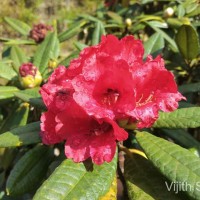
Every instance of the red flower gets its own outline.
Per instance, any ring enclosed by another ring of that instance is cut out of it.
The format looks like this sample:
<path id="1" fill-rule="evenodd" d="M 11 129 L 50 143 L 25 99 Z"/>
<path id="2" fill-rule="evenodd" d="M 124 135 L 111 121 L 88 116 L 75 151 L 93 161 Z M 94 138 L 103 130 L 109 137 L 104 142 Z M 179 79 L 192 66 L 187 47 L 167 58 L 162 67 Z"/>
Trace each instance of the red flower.
<path id="1" fill-rule="evenodd" d="M 42 139 L 45 144 L 53 144 L 61 141 L 66 140 L 65 149 L 65 153 L 68 158 L 72 158 L 76 162 L 80 162 L 85 160 L 90 157 L 94 163 L 101 164 L 104 162 L 110 162 L 114 156 L 116 148 L 116 140 L 121 141 L 127 139 L 128 134 L 121 128 L 117 125 L 116 121 L 121 120 L 128 121 L 131 123 L 135 123 L 138 128 L 149 127 L 153 124 L 158 117 L 159 109 L 165 112 L 172 111 L 178 107 L 178 101 L 185 99 L 177 90 L 177 86 L 175 82 L 173 74 L 165 69 L 163 59 L 159 56 L 153 60 L 150 55 L 144 63 L 143 58 L 144 50 L 141 41 L 135 39 L 131 36 L 127 36 L 119 41 L 115 36 L 110 35 L 103 36 L 100 44 L 92 47 L 85 48 L 80 54 L 79 58 L 73 60 L 68 69 L 63 66 L 57 68 L 49 78 L 48 82 L 41 89 L 41 94 L 48 111 L 41 116 L 41 133 Z"/>
<path id="2" fill-rule="evenodd" d="M 85 160 L 90 157 L 92 158 L 93 162 L 97 164 L 101 164 L 106 161 L 110 162 L 114 156 L 116 148 L 116 140 L 123 140 L 127 139 L 128 135 L 126 131 L 121 128 L 113 121 L 108 118 L 102 119 L 95 119 L 95 117 L 89 115 L 75 102 L 73 98 L 73 94 L 74 90 L 69 80 L 73 77 L 72 74 L 75 72 L 71 69 L 67 69 L 63 66 L 58 67 L 49 78 L 48 82 L 41 88 L 40 92 L 43 98 L 44 102 L 47 107 L 49 111 L 43 114 L 41 118 L 41 134 L 42 140 L 44 144 L 54 144 L 66 140 L 65 153 L 68 158 L 72 158 L 76 162 L 80 162 Z M 69 75 L 71 71 L 71 76 Z"/>
<path id="3" fill-rule="evenodd" d="M 143 62 L 143 58 L 144 50 L 141 41 L 135 39 L 131 36 L 127 36 L 120 40 L 118 40 L 115 36 L 110 35 L 106 36 L 103 36 L 100 44 L 93 47 L 90 47 L 83 51 L 78 60 L 77 70 L 78 69 L 83 71 L 71 81 L 75 91 L 73 96 L 75 100 L 89 115 L 92 115 L 98 118 L 103 118 L 107 117 L 111 119 L 132 118 L 131 121 L 138 121 L 137 128 L 150 127 L 158 117 L 158 110 L 171 111 L 177 108 L 178 104 L 177 102 L 184 98 L 177 90 L 177 88 L 173 74 L 165 69 L 163 60 L 159 57 L 154 60 L 149 56 L 146 62 Z"/>
<path id="4" fill-rule="evenodd" d="M 80 162 L 85 160 L 91 156 L 93 162 L 98 165 L 104 162 L 110 162 L 114 156 L 116 149 L 116 140 L 121 141 L 127 139 L 128 135 L 126 131 L 121 128 L 113 121 L 108 118 L 104 119 L 96 119 L 92 116 L 88 116 L 83 109 L 74 102 L 71 102 L 70 107 L 64 112 L 60 112 L 57 116 L 57 129 L 61 134 L 65 134 L 67 139 L 65 146 L 65 153 L 68 158 L 72 158 L 76 162 Z"/>

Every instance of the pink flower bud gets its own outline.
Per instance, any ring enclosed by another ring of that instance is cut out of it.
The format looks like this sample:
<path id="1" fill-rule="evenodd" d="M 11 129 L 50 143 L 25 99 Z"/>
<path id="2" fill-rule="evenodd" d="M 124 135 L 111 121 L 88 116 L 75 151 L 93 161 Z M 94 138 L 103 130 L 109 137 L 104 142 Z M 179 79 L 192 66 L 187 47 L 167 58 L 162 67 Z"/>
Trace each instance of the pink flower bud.
<path id="1" fill-rule="evenodd" d="M 34 25 L 32 30 L 30 32 L 29 36 L 33 39 L 34 39 L 36 43 L 39 43 L 43 41 L 48 31 L 53 31 L 53 30 L 52 26 L 50 26 L 40 23 L 41 24 Z"/>
<path id="2" fill-rule="evenodd" d="M 25 63 L 21 65 L 19 69 L 20 78 L 20 82 L 23 87 L 26 88 L 32 88 L 40 85 L 42 81 L 42 77 L 39 71 L 36 66 L 35 66 L 31 63 Z"/>

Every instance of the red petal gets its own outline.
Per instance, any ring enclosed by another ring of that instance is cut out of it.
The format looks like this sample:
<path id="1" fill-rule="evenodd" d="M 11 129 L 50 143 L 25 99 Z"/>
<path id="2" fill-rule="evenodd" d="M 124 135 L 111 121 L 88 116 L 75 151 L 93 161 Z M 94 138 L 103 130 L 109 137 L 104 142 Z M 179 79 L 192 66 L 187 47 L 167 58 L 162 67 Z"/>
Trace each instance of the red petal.
<path id="1" fill-rule="evenodd" d="M 67 139 L 65 146 L 65 154 L 68 158 L 72 158 L 74 161 L 75 162 L 80 162 L 85 160 L 90 157 L 90 155 L 89 146 L 91 142 L 89 137 L 86 136 L 88 135 L 82 134 L 77 134 L 73 135 L 69 135 L 71 136 Z"/>
<path id="2" fill-rule="evenodd" d="M 105 161 L 107 162 L 111 162 L 115 154 L 116 150 L 116 143 L 113 137 L 112 133 L 106 133 L 106 137 L 103 133 L 102 135 L 93 137 L 93 138 L 90 144 L 90 155 L 92 159 L 92 160 L 95 164 L 100 165 L 104 163 Z"/>
<path id="3" fill-rule="evenodd" d="M 55 120 L 55 116 L 52 112 L 48 111 L 41 115 L 41 132 L 40 134 L 42 138 L 42 142 L 45 144 L 53 144 L 61 142 L 64 140 L 65 136 L 55 130 L 56 124 Z"/>

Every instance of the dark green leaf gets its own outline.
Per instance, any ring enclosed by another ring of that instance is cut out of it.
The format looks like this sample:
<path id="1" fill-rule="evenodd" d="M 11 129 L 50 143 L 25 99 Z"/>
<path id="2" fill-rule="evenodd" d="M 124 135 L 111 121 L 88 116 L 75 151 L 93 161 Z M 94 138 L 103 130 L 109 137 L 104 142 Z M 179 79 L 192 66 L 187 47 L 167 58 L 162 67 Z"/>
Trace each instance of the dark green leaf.
<path id="1" fill-rule="evenodd" d="M 38 190 L 33 199 L 36 200 L 42 199 L 43 200 L 51 199 L 52 200 L 77 199 L 97 200 L 106 193 L 109 189 L 116 173 L 117 156 L 116 155 L 112 162 L 103 164 L 98 166 L 96 165 L 91 165 L 91 163 L 84 164 L 82 163 L 75 163 L 71 160 L 65 160 L 43 184 L 39 190 Z"/>
<path id="2" fill-rule="evenodd" d="M 192 83 L 183 85 L 180 86 L 178 90 L 183 94 L 187 93 L 198 92 L 200 91 L 200 82 L 196 83 Z"/>
<path id="3" fill-rule="evenodd" d="M 200 149 L 200 143 L 187 132 L 186 130 L 182 129 L 161 129 L 162 133 L 172 139 L 178 144 L 186 148 L 191 148 L 196 147 Z"/>
<path id="4" fill-rule="evenodd" d="M 27 24 L 19 20 L 12 18 L 8 17 L 4 17 L 4 19 L 13 29 L 17 31 L 23 35 L 24 35 L 28 36 L 31 29 L 31 27 Z"/>
<path id="5" fill-rule="evenodd" d="M 139 199 L 152 200 L 156 199 L 163 200 L 170 199 L 176 200 L 181 199 L 172 191 L 168 191 L 166 185 L 166 183 L 170 184 L 166 178 L 154 167 L 150 161 L 145 158 L 141 156 L 136 154 L 132 154 L 132 158 L 126 156 L 125 163 L 125 169 L 124 171 L 125 179 L 127 186 L 129 198 L 131 200 L 141 200 Z"/>
<path id="6" fill-rule="evenodd" d="M 40 88 L 36 88 L 38 87 L 31 89 L 21 90 L 17 92 L 14 93 L 15 96 L 21 99 L 26 102 L 30 103 L 30 104 L 39 108 L 44 109 L 46 108 L 41 98 L 41 95 L 39 93 Z"/>
<path id="7" fill-rule="evenodd" d="M 194 199 L 200 199 L 199 187 L 200 179 L 200 159 L 189 151 L 175 144 L 165 140 L 152 135 L 147 132 L 137 132 L 136 138 L 141 146 L 144 150 L 148 158 L 158 170 L 172 182 L 165 187 L 168 187 L 168 190 L 174 190 L 173 188 L 174 186 L 179 187 L 177 192 L 183 191 L 189 196 Z M 189 185 L 191 188 L 186 187 L 185 184 Z M 182 185 L 179 184 L 182 183 Z"/>
<path id="8" fill-rule="evenodd" d="M 25 54 L 22 50 L 22 49 L 17 46 L 12 46 L 11 51 L 11 52 L 10 56 L 13 62 L 14 66 L 16 72 L 20 71 L 19 70 L 20 65 L 27 62 L 28 60 Z"/>
<path id="9" fill-rule="evenodd" d="M 0 148 L 3 147 L 14 147 L 31 144 L 38 143 L 41 141 L 39 134 L 40 132 L 40 122 L 33 122 L 35 123 L 31 123 L 25 126 L 19 127 L 11 130 L 0 135 Z"/>
<path id="10" fill-rule="evenodd" d="M 199 53 L 199 48 L 200 50 L 199 43 L 198 35 L 196 31 L 191 25 L 187 25 L 185 24 L 180 27 L 176 35 L 176 37 L 175 39 L 179 49 L 184 58 L 188 60 L 193 60 L 191 59 L 196 58 Z"/>
<path id="11" fill-rule="evenodd" d="M 158 119 L 153 126 L 155 128 L 195 128 L 200 126 L 200 107 L 193 107 L 189 108 L 185 108 L 179 109 L 170 113 L 165 113 L 163 112 L 159 113 L 159 117 Z"/>
<path id="12" fill-rule="evenodd" d="M 8 131 L 11 129 L 15 128 L 19 126 L 23 126 L 26 125 L 28 117 L 29 111 L 29 105 L 26 104 L 26 103 L 24 103 L 22 104 L 15 110 L 13 105 L 13 109 L 10 114 L 1 126 L 0 131 L 0 133 Z"/>
<path id="13" fill-rule="evenodd" d="M 58 41 L 56 33 L 53 32 L 49 34 L 45 39 L 39 46 L 36 51 L 33 61 L 34 59 L 33 64 L 39 68 L 39 70 L 42 74 L 47 73 L 47 69 L 49 60 L 52 59 L 57 59 L 59 51 L 59 41 Z"/>
<path id="14" fill-rule="evenodd" d="M 12 170 L 9 176 L 6 184 L 6 188 L 7 194 L 13 196 L 17 195 L 21 195 L 31 191 L 37 188 L 45 176 L 50 162 L 51 162 L 51 158 L 53 157 L 51 149 L 43 146 L 36 146 L 36 147 L 26 153 L 17 163 Z"/>
<path id="15" fill-rule="evenodd" d="M 156 33 L 154 34 L 144 43 L 144 47 L 145 51 L 144 58 L 146 58 L 148 54 L 150 54 L 154 56 L 155 57 L 159 54 L 160 54 L 162 50 L 164 47 L 164 40 L 161 34 L 160 33 Z"/>

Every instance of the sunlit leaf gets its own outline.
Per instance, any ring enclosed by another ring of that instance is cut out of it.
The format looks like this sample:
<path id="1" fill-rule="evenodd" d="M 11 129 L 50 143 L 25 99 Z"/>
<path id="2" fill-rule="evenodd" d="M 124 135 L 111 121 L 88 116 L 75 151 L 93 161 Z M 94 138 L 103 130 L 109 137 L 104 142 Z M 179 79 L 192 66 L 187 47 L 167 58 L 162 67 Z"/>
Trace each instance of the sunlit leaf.
<path id="1" fill-rule="evenodd" d="M 25 126 L 22 126 L 11 130 L 4 133 L 0 134 L 0 148 L 3 147 L 15 147 L 24 145 L 33 144 L 41 142 L 40 135 L 39 137 L 40 129 L 40 123 L 38 122 L 33 122 L 35 123 L 31 123 Z"/>
<path id="2" fill-rule="evenodd" d="M 14 66 L 16 72 L 18 72 L 20 65 L 27 62 L 28 60 L 25 54 L 22 50 L 22 49 L 17 46 L 13 46 L 12 45 L 11 50 L 10 56 L 13 62 Z"/>
<path id="3" fill-rule="evenodd" d="M 0 100 L 3 99 L 11 98 L 14 97 L 14 92 L 17 92 L 19 89 L 17 87 L 11 86 L 0 86 Z"/>
<path id="4" fill-rule="evenodd" d="M 159 113 L 159 117 L 158 119 L 153 126 L 153 127 L 158 128 L 195 128 L 200 126 L 200 107 L 192 107 L 190 108 L 185 108 L 179 109 L 170 113 L 166 113 L 162 112 Z"/>
<path id="5" fill-rule="evenodd" d="M 156 33 L 154 34 L 144 43 L 144 47 L 145 51 L 144 57 L 145 59 L 147 55 L 150 54 L 154 56 L 155 57 L 159 54 L 160 54 L 162 50 L 164 47 L 164 40 L 161 34 L 160 33 Z"/>
<path id="6" fill-rule="evenodd" d="M 183 191 L 190 197 L 194 199 L 200 199 L 200 194 L 198 188 L 198 184 L 196 184 L 200 182 L 200 159 L 189 151 L 175 144 L 165 140 L 152 135 L 147 132 L 137 132 L 136 138 L 141 146 L 144 150 L 148 158 L 159 171 L 170 180 L 170 184 L 166 185 L 168 190 L 174 190 L 172 187 L 174 186 L 179 187 L 177 192 Z M 190 189 L 184 189 L 184 185 L 181 186 L 179 183 L 187 183 L 190 187 Z"/>
<path id="7" fill-rule="evenodd" d="M 85 21 L 79 21 L 75 23 L 71 26 L 65 31 L 59 34 L 58 37 L 58 38 L 60 42 L 64 42 L 64 41 L 69 39 L 71 38 L 79 32 L 81 28 L 85 23 Z"/>
<path id="8" fill-rule="evenodd" d="M 39 199 L 47 200 L 51 199 L 52 200 L 75 199 L 79 199 L 98 200 L 99 198 L 107 193 L 110 187 L 116 172 L 117 156 L 109 163 L 105 163 L 101 165 L 93 165 L 90 163 L 75 163 L 71 160 L 66 160 L 62 162 L 62 163 L 44 183 L 41 187 L 36 193 L 33 200 L 41 200 Z"/>
<path id="9" fill-rule="evenodd" d="M 48 63 L 50 59 L 57 59 L 57 58 L 59 54 L 59 42 L 57 36 L 55 32 L 53 32 L 49 34 L 45 39 L 39 46 L 36 51 L 36 53 L 33 60 L 33 64 L 37 67 L 40 69 L 39 70 L 42 74 L 47 73 Z"/>
<path id="10" fill-rule="evenodd" d="M 180 27 L 176 35 L 176 37 L 175 39 L 179 49 L 181 53 L 185 59 L 190 60 L 194 58 L 196 58 L 199 53 L 200 48 L 199 46 L 199 42 L 198 35 L 196 31 L 191 25 L 187 25 L 185 24 Z"/>
<path id="11" fill-rule="evenodd" d="M 6 78 L 4 79 L 10 80 L 14 78 L 16 75 L 17 77 L 17 74 L 11 65 L 7 63 L 1 62 L 0 63 L 0 77 L 2 78 Z"/>
<path id="12" fill-rule="evenodd" d="M 17 31 L 23 35 L 27 35 L 25 36 L 29 35 L 29 33 L 31 29 L 31 27 L 29 25 L 22 21 L 12 18 L 8 17 L 4 17 L 4 19 L 13 29 Z"/>

